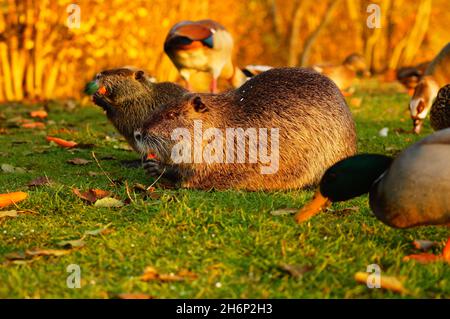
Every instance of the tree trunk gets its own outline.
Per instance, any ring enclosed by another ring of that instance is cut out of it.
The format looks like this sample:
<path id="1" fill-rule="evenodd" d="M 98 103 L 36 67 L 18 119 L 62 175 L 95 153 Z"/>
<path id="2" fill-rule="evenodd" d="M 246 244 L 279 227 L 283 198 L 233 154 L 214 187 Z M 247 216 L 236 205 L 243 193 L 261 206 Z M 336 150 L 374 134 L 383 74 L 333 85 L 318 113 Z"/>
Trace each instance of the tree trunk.
<path id="1" fill-rule="evenodd" d="M 334 12 L 341 0 L 331 0 L 331 1 L 327 8 L 324 16 L 321 22 L 314 32 L 308 37 L 305 43 L 303 52 L 301 58 L 301 66 L 304 67 L 308 65 L 310 56 L 311 50 L 313 46 L 320 34 L 326 27 L 331 20 L 331 18 Z"/>

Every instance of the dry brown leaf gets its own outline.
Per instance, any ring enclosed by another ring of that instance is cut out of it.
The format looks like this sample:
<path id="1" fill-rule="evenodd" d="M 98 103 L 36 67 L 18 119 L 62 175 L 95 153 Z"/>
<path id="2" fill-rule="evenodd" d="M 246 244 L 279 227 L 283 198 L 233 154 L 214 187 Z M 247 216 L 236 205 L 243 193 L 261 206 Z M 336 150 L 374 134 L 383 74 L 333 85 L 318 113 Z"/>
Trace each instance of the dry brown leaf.
<path id="1" fill-rule="evenodd" d="M 280 266 L 281 270 L 282 270 L 289 274 L 293 277 L 295 278 L 299 278 L 303 276 L 303 274 L 312 270 L 314 268 L 310 266 L 296 265 L 295 265 L 284 264 Z"/>
<path id="2" fill-rule="evenodd" d="M 437 243 L 433 241 L 425 240 L 414 240 L 413 243 L 414 248 L 418 249 L 419 250 L 426 251 L 437 245 Z"/>
<path id="3" fill-rule="evenodd" d="M 412 254 L 404 257 L 403 260 L 405 262 L 412 260 L 416 261 L 422 264 L 424 264 L 436 262 L 441 261 L 443 260 L 442 256 L 440 256 L 428 253 L 422 253 L 420 254 Z"/>
<path id="4" fill-rule="evenodd" d="M 81 158 L 72 158 L 74 159 L 67 160 L 67 163 L 75 165 L 86 165 L 92 162 L 92 161 Z"/>
<path id="5" fill-rule="evenodd" d="M 1 218 L 10 217 L 17 217 L 18 213 L 16 210 L 12 210 L 8 211 L 0 211 L 0 220 Z"/>
<path id="6" fill-rule="evenodd" d="M 104 198 L 110 195 L 110 192 L 104 190 L 98 189 L 90 189 L 87 191 L 81 193 L 79 189 L 78 188 L 74 188 L 73 190 L 72 188 L 73 193 L 80 198 L 91 203 L 95 203 L 96 202 L 100 199 Z"/>
<path id="7" fill-rule="evenodd" d="M 48 249 L 44 249 L 36 248 L 32 250 L 28 250 L 24 253 L 28 256 L 34 257 L 35 256 L 62 256 L 71 253 L 71 250 L 66 250 Z"/>
<path id="8" fill-rule="evenodd" d="M 53 182 L 47 177 L 45 176 L 41 176 L 34 179 L 27 184 L 28 187 L 35 187 L 40 186 L 49 185 Z"/>
<path id="9" fill-rule="evenodd" d="M 381 276 L 380 281 L 380 288 L 388 290 L 394 292 L 402 294 L 405 294 L 409 291 L 405 289 L 401 281 L 395 277 L 391 276 L 379 275 Z M 371 273 L 363 272 L 357 272 L 354 277 L 357 282 L 362 284 L 367 285 L 367 280 L 370 274 Z"/>
<path id="10" fill-rule="evenodd" d="M 148 281 L 156 280 L 164 282 L 172 282 L 183 281 L 187 279 L 192 280 L 196 279 L 197 275 L 187 270 L 182 270 L 180 271 L 176 274 L 159 274 L 155 268 L 150 266 L 145 268 L 143 275 L 140 277 L 141 281 L 147 282 Z"/>

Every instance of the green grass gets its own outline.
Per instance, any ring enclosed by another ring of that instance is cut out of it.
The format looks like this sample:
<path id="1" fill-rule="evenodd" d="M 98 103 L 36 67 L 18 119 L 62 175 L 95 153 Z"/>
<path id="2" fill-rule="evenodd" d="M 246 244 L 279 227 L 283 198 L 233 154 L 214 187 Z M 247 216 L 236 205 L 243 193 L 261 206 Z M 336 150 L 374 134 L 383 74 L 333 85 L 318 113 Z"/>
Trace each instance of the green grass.
<path id="1" fill-rule="evenodd" d="M 391 229 L 380 222 L 371 214 L 366 196 L 332 206 L 333 211 L 319 215 L 303 225 L 296 225 L 291 215 L 273 216 L 270 211 L 281 208 L 299 208 L 311 198 L 313 190 L 268 193 L 235 191 L 209 192 L 186 190 L 155 190 L 162 197 L 155 199 L 144 199 L 141 194 L 132 192 L 133 203 L 122 208 L 98 208 L 87 205 L 72 194 L 72 188 L 99 188 L 111 191 L 115 197 L 125 200 L 127 196 L 125 184 L 112 186 L 104 175 L 90 176 L 88 171 L 101 172 L 95 161 L 85 166 L 72 166 L 65 161 L 78 156 L 92 160 L 91 152 L 94 151 L 104 170 L 114 179 L 121 178 L 131 186 L 136 183 L 151 184 L 141 169 L 125 167 L 120 161 L 137 159 L 135 153 L 113 147 L 123 142 L 98 108 L 91 106 L 70 111 L 53 102 L 49 115 L 50 123 L 44 131 L 8 127 L 7 134 L 0 135 L 0 162 L 28 169 L 26 174 L 0 172 L 0 193 L 22 190 L 31 195 L 15 209 L 31 209 L 39 214 L 27 214 L 0 220 L 0 298 L 108 298 L 120 293 L 146 293 L 159 298 L 406 298 L 414 297 L 437 298 L 450 296 L 450 267 L 443 263 L 421 264 L 401 261 L 404 256 L 415 252 L 411 244 L 414 239 L 437 240 L 436 254 L 443 248 L 448 231 L 444 228 L 434 227 L 406 230 Z M 359 151 L 393 155 L 432 131 L 427 124 L 422 136 L 393 132 L 396 128 L 410 129 L 411 125 L 406 108 L 408 97 L 398 91 L 397 86 L 369 82 L 360 87 L 354 96 L 364 99 L 359 107 L 351 106 L 357 125 Z M 110 223 L 111 233 L 86 237 L 86 246 L 62 257 L 41 257 L 25 264 L 8 263 L 5 255 L 34 248 L 58 248 L 57 243 L 63 240 L 79 239 L 85 231 L 97 229 Z M 370 289 L 354 281 L 354 274 L 374 263 L 380 265 L 383 274 L 399 277 L 410 292 L 404 295 L 378 289 Z M 146 266 L 153 266 L 161 273 L 175 273 L 182 269 L 188 269 L 198 275 L 198 279 L 181 282 L 139 281 Z M 94 143 L 96 148 L 68 151 L 48 144 L 44 137 L 49 134 L 86 143 Z M 26 118 L 29 111 L 40 106 L 0 105 L 0 112 L 6 119 L 0 120 L 0 126 L 7 126 L 6 120 L 18 116 Z M 81 268 L 82 289 L 69 289 L 66 285 L 66 266 L 77 263 Z M 283 264 L 307 266 L 311 269 L 298 279 L 280 269 Z M 29 189 L 25 184 L 43 174 L 54 180 L 54 185 Z M 384 127 L 390 127 L 388 138 L 380 137 L 377 132 Z M 59 133 L 54 131 L 63 128 L 74 129 L 74 133 Z M 343 213 L 343 209 L 357 206 L 360 210 Z M 113 155 L 117 160 L 104 160 L 100 158 Z"/>

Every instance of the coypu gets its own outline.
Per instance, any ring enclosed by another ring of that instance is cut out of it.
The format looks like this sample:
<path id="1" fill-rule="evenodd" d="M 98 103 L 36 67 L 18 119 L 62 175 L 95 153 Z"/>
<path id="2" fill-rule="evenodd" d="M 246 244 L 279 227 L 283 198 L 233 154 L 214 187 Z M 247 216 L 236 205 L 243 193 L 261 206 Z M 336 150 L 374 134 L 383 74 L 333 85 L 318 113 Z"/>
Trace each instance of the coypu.
<path id="1" fill-rule="evenodd" d="M 174 98 L 182 96 L 186 91 L 183 87 L 169 82 L 153 83 L 152 79 L 146 75 L 145 71 L 129 67 L 124 67 L 102 71 L 97 74 L 94 81 L 90 82 L 86 87 L 85 92 L 89 94 L 93 94 L 93 102 L 104 109 L 108 118 L 116 128 L 126 139 L 131 146 L 136 150 L 135 141 L 133 135 L 134 131 L 142 126 L 144 122 L 156 108 Z"/>
<path id="2" fill-rule="evenodd" d="M 421 130 L 423 123 L 431 108 L 432 104 L 438 93 L 440 87 L 450 83 L 450 43 L 447 44 L 430 63 L 427 68 L 423 77 L 416 87 L 410 102 L 409 106 L 411 118 L 413 122 L 413 132 L 419 134 Z"/>
<path id="3" fill-rule="evenodd" d="M 181 98 L 172 101 L 152 114 L 141 130 L 135 132 L 136 144 L 142 154 L 155 153 L 157 160 L 149 160 L 144 163 L 144 167 L 151 176 L 159 176 L 175 183 L 181 182 L 181 187 L 204 189 L 221 189 L 270 190 L 303 188 L 319 181 L 325 170 L 336 162 L 356 153 L 356 140 L 355 125 L 348 107 L 337 86 L 328 78 L 312 70 L 300 68 L 274 68 L 252 78 L 237 89 L 218 94 L 197 93 L 187 93 Z M 252 129 L 262 132 L 266 129 L 271 131 L 270 141 L 265 139 L 263 133 L 255 144 L 251 144 Z M 188 147 L 182 162 L 178 159 L 180 142 L 190 143 L 194 132 L 194 148 Z M 273 161 L 267 166 L 267 158 L 263 160 L 261 153 L 262 148 L 270 148 L 265 154 L 275 155 L 275 169 L 269 172 L 263 170 L 272 167 Z M 240 145 L 234 134 L 239 130 L 249 133 L 240 140 Z M 227 143 L 221 142 L 217 130 L 226 132 Z M 185 131 L 181 140 L 173 136 L 180 129 Z M 215 129 L 214 140 L 202 138 Z M 199 124 L 206 129 L 198 142 Z M 260 158 L 251 157 L 251 152 L 255 155 L 259 146 Z M 239 159 L 238 149 L 244 152 L 249 152 Z M 217 140 L 213 152 L 210 146 Z M 197 146 L 205 150 L 199 154 Z M 230 129 L 232 140 L 227 138 Z M 206 156 L 217 157 L 212 160 Z"/>

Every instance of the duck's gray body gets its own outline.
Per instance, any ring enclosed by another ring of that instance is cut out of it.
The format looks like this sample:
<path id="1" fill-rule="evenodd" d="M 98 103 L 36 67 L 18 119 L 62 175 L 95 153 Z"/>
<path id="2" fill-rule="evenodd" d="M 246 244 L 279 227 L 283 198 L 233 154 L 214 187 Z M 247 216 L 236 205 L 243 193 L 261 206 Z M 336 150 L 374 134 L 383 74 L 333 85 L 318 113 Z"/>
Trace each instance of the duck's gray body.
<path id="1" fill-rule="evenodd" d="M 375 215 L 385 223 L 393 227 L 405 228 L 423 225 L 437 225 L 450 224 L 450 128 L 435 133 L 408 148 L 395 159 L 387 172 L 374 184 L 370 193 L 370 205 Z"/>

